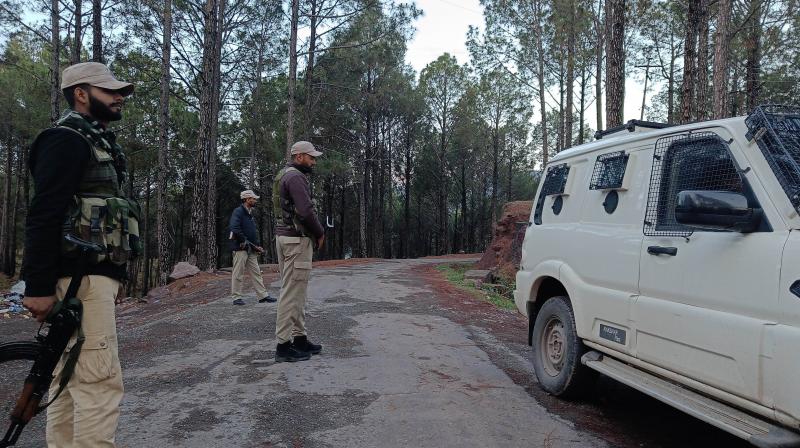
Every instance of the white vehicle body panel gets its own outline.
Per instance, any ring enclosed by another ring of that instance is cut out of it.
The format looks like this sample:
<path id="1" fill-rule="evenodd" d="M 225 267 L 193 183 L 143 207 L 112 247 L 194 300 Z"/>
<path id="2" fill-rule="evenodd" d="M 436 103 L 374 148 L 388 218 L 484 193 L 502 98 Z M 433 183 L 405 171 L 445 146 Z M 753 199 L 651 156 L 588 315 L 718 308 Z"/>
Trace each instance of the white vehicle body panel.
<path id="1" fill-rule="evenodd" d="M 570 167 L 560 214 L 556 215 L 551 208 L 558 195 L 548 196 L 541 211 L 541 224 L 534 224 L 534 211 L 523 242 L 521 267 L 516 279 L 515 302 L 521 314 L 535 313 L 540 287 L 546 282 L 560 284 L 569 296 L 574 311 L 578 335 L 602 351 L 635 359 L 642 365 L 668 372 L 694 389 L 700 383 L 720 397 L 737 397 L 733 405 L 755 411 L 794 429 L 800 428 L 800 383 L 794 378 L 800 370 L 800 296 L 790 293 L 790 286 L 800 279 L 800 218 L 755 143 L 747 142 L 743 117 L 675 127 L 593 142 L 559 153 L 548 166 L 566 163 Z M 712 132 L 726 142 L 734 163 L 760 205 L 770 229 L 746 234 L 697 229 L 689 236 L 647 236 L 643 231 L 655 146 L 659 138 L 691 132 Z M 629 154 L 622 188 L 615 189 L 620 204 L 612 214 L 604 211 L 603 202 L 610 190 L 590 190 L 589 185 L 597 155 L 619 151 Z M 650 254 L 647 249 L 652 246 L 677 248 L 675 256 Z M 610 327 L 622 337 L 600 337 Z"/>

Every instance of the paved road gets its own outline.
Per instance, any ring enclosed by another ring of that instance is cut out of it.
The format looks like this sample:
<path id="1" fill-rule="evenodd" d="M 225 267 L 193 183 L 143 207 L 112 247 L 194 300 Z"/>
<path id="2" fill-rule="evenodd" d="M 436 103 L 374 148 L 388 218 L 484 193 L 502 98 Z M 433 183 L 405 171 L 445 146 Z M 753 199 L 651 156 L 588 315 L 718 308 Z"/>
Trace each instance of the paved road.
<path id="1" fill-rule="evenodd" d="M 436 280 L 429 261 L 389 261 L 314 270 L 306 316 L 311 338 L 323 344 L 323 353 L 301 363 L 273 363 L 275 304 L 250 304 L 235 308 L 224 295 L 228 285 L 222 277 L 180 303 L 165 306 L 160 311 L 139 314 L 135 308 L 120 314 L 120 332 L 126 389 L 118 437 L 119 447 L 544 447 L 735 446 L 739 441 L 608 380 L 600 382 L 596 400 L 570 404 L 541 393 L 534 383 L 524 320 L 514 312 L 498 310 Z M 42 430 L 40 421 L 26 431 L 24 446 L 42 446 Z"/>

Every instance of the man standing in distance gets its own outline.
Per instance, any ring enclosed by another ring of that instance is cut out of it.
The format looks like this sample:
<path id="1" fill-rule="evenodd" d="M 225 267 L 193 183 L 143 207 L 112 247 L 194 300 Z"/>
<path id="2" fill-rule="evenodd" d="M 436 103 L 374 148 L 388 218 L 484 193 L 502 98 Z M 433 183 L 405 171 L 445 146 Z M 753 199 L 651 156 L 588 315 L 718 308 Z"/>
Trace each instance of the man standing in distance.
<path id="1" fill-rule="evenodd" d="M 316 158 L 322 155 L 309 141 L 298 141 L 291 148 L 291 163 L 277 174 L 273 188 L 273 206 L 276 218 L 276 247 L 282 284 L 278 306 L 276 328 L 277 345 L 276 354 L 276 362 L 295 362 L 309 359 L 311 354 L 319 354 L 322 347 L 309 341 L 305 327 L 304 312 L 314 247 L 321 249 L 324 243 L 324 230 L 314 210 L 307 175 L 311 173 L 316 163 Z"/>
<path id="2" fill-rule="evenodd" d="M 231 235 L 231 249 L 233 253 L 233 266 L 231 280 L 231 290 L 234 297 L 233 305 L 244 305 L 242 289 L 245 271 L 250 275 L 260 303 L 273 303 L 277 300 L 269 296 L 268 292 L 264 285 L 262 274 L 258 262 L 258 254 L 264 253 L 264 249 L 260 245 L 260 238 L 252 212 L 260 197 L 251 190 L 245 190 L 240 193 L 242 205 L 236 208 L 232 213 L 229 224 Z"/>
<path id="3" fill-rule="evenodd" d="M 125 97 L 133 92 L 133 84 L 118 81 L 104 64 L 90 62 L 73 65 L 63 71 L 61 88 L 70 109 L 53 127 L 40 133 L 32 145 L 29 165 L 34 183 L 34 192 L 26 221 L 23 268 L 26 284 L 24 304 L 39 321 L 43 321 L 58 300 L 64 299 L 68 289 L 75 291 L 83 306 L 82 331 L 85 338 L 72 376 L 64 390 L 47 410 L 47 447 L 114 447 L 123 387 L 115 321 L 115 299 L 121 283 L 126 277 L 126 262 L 137 255 L 141 245 L 138 239 L 138 205 L 124 197 L 121 190 L 126 174 L 125 158 L 114 134 L 107 129 L 109 122 L 120 120 Z M 99 244 L 108 250 L 94 257 L 81 270 L 77 248 L 63 243 L 66 232 Z M 66 350 L 54 372 L 55 377 L 60 378 L 67 355 Z M 49 391 L 52 398 L 58 389 L 58 382 L 54 381 Z M 71 338 L 68 351 L 77 341 L 77 334 Z M 72 277 L 77 281 L 70 289 Z"/>

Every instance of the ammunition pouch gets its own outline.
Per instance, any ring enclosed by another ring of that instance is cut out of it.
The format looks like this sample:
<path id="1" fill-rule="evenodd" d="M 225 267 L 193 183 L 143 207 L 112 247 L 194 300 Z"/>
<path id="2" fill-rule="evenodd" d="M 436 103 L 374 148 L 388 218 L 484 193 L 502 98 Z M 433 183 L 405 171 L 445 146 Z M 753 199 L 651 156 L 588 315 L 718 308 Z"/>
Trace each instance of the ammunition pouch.
<path id="1" fill-rule="evenodd" d="M 95 243 L 105 248 L 103 253 L 93 253 L 89 254 L 88 264 L 95 264 L 105 261 L 118 265 L 122 265 L 134 259 L 144 251 L 139 232 L 140 209 L 136 202 L 122 198 L 78 197 L 76 196 L 65 221 L 63 228 L 63 234 L 71 233 L 81 239 Z M 63 240 L 63 253 L 68 257 L 77 257 L 79 253 L 79 248 L 68 240 Z"/>

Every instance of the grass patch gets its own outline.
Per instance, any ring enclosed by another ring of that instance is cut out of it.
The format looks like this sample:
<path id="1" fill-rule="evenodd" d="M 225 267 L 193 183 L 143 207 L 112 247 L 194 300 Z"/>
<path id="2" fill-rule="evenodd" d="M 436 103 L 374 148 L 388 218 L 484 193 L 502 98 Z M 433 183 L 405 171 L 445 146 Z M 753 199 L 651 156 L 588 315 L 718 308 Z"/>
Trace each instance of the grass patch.
<path id="1" fill-rule="evenodd" d="M 443 274 L 444 277 L 452 284 L 482 300 L 489 302 L 500 308 L 510 310 L 517 309 L 513 299 L 514 283 L 501 279 L 497 279 L 497 284 L 482 284 L 480 288 L 476 288 L 472 281 L 465 281 L 464 276 L 465 272 L 472 269 L 472 265 L 461 263 L 454 263 L 450 264 L 443 264 L 436 266 L 436 270 Z"/>

